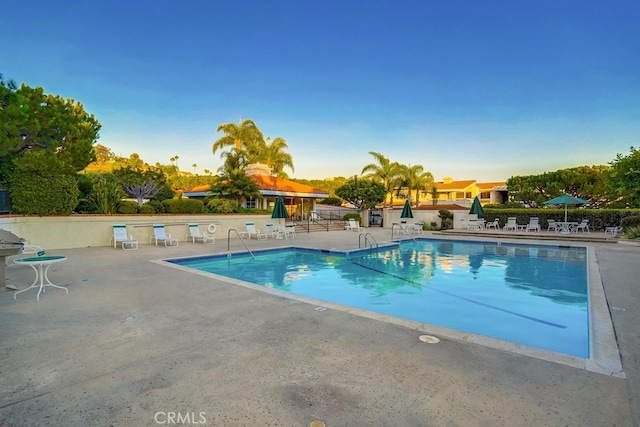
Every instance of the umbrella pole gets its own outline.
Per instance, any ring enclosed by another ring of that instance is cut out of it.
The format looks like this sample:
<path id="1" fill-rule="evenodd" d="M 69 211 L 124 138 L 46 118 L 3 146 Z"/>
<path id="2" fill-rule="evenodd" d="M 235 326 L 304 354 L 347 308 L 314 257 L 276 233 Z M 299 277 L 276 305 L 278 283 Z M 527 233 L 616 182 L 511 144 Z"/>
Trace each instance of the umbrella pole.
<path id="1" fill-rule="evenodd" d="M 568 206 L 569 205 L 565 204 L 565 222 L 567 222 Z"/>

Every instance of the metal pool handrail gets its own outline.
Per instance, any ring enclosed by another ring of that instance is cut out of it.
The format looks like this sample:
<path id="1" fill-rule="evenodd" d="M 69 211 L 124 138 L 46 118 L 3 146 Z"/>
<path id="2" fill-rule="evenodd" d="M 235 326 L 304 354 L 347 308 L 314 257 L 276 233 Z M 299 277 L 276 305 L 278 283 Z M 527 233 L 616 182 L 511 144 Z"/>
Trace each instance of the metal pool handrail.
<path id="1" fill-rule="evenodd" d="M 230 248 L 230 235 L 233 230 L 237 235 L 239 239 L 250 254 L 252 257 L 252 259 L 255 259 L 255 257 L 251 250 L 248 247 L 244 241 L 236 228 L 230 228 L 228 231 L 228 242 L 227 255 L 231 257 Z"/>
<path id="2" fill-rule="evenodd" d="M 379 247 L 378 243 L 374 237 L 374 236 L 367 232 L 368 233 L 360 233 L 359 236 L 359 248 L 361 248 L 362 238 L 364 238 L 365 247 L 368 241 L 371 249 L 374 247 L 373 245 L 375 244 L 375 249 Z M 370 237 L 373 242 L 369 241 L 369 237 Z"/>

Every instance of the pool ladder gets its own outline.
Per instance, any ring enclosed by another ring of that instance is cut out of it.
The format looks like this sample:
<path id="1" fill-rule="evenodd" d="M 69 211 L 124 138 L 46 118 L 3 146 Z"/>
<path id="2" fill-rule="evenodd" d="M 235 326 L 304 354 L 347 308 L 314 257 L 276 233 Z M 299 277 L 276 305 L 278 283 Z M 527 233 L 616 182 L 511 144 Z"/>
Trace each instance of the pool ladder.
<path id="1" fill-rule="evenodd" d="M 249 254 L 251 255 L 252 259 L 255 259 L 255 257 L 251 250 L 249 249 L 244 240 L 241 236 L 238 230 L 234 228 L 230 228 L 228 231 L 228 239 L 227 256 L 231 258 L 230 245 L 230 237 L 232 230 L 238 237 L 238 238 L 242 243 Z"/>
<path id="2" fill-rule="evenodd" d="M 379 245 L 375 239 L 371 234 L 371 233 L 366 232 L 368 233 L 360 233 L 359 236 L 359 248 L 362 248 L 362 243 L 364 239 L 364 246 L 366 247 L 368 242 L 369 244 L 369 248 L 371 249 L 375 247 L 377 249 Z M 371 240 L 368 239 L 370 238 Z"/>

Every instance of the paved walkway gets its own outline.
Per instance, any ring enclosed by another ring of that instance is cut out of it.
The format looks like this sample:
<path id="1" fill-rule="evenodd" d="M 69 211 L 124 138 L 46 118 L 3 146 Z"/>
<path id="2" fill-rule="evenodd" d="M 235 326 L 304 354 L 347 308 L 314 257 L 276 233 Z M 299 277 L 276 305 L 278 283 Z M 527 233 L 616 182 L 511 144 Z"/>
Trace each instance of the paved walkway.
<path id="1" fill-rule="evenodd" d="M 53 251 L 69 260 L 52 266 L 48 275 L 54 283 L 68 286 L 69 292 L 49 288 L 36 303 L 35 292 L 27 291 L 13 299 L 13 292 L 0 293 L 0 355 L 0 426 L 140 426 L 173 425 L 244 426 L 253 425 L 308 426 L 317 419 L 329 426 L 531 426 L 640 425 L 639 298 L 640 248 L 604 242 L 586 242 L 595 255 L 617 333 L 624 377 L 603 374 L 443 336 L 440 344 L 424 344 L 417 338 L 424 332 L 334 309 L 319 311 L 313 305 L 221 282 L 152 262 L 164 258 L 227 252 L 227 240 L 218 240 L 214 246 L 181 242 L 177 249 L 144 245 L 134 252 L 106 247 Z M 254 240 L 247 242 L 252 249 L 291 245 L 329 249 L 352 249 L 358 246 L 358 233 L 330 232 L 298 235 L 294 241 Z M 33 281 L 33 269 L 14 265 L 7 267 L 7 282 L 24 288 Z M 380 243 L 391 239 L 389 229 L 367 229 Z M 230 251 L 243 250 L 241 241 L 231 240 Z M 473 239 L 478 237 L 447 234 L 447 238 Z"/>

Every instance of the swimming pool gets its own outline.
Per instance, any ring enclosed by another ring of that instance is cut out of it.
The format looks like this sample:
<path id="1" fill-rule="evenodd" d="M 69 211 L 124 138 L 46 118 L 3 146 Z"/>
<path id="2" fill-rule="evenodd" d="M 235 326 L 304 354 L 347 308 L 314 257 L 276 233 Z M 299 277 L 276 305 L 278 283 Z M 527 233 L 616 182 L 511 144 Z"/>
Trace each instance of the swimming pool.
<path id="1" fill-rule="evenodd" d="M 569 247 L 419 239 L 400 243 L 397 247 L 347 254 L 292 248 L 262 251 L 253 258 L 247 254 L 168 260 L 172 263 L 305 296 L 374 312 L 526 345 L 583 358 L 589 357 L 588 275 L 586 249 L 581 247 Z"/>

